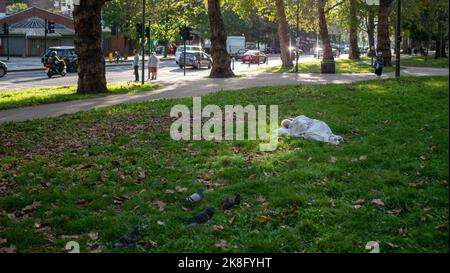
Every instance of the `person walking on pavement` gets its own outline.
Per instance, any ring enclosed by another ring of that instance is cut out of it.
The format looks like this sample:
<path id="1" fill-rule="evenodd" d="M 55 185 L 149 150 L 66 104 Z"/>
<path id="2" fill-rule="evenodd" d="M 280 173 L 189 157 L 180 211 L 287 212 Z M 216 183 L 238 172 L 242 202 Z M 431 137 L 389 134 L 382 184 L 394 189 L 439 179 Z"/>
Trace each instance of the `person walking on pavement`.
<path id="1" fill-rule="evenodd" d="M 159 65 L 159 60 L 154 51 L 152 53 L 149 58 L 148 62 L 149 74 L 148 79 L 151 80 L 157 80 L 157 72 Z M 151 74 L 151 79 L 150 77 Z"/>
<path id="2" fill-rule="evenodd" d="M 375 63 L 375 74 L 377 75 L 378 79 L 382 79 L 381 78 L 383 71 L 384 63 L 384 59 L 382 55 L 382 51 L 378 51 Z"/>
<path id="3" fill-rule="evenodd" d="M 139 54 L 137 50 L 134 50 L 134 58 L 133 63 L 135 79 L 135 82 L 139 82 Z"/>

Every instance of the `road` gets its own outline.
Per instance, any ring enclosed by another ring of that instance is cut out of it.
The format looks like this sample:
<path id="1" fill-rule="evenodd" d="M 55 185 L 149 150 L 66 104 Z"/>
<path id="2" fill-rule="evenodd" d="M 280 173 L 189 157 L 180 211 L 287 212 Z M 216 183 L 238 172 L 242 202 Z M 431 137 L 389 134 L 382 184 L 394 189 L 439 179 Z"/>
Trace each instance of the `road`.
<path id="1" fill-rule="evenodd" d="M 58 76 L 49 79 L 43 71 L 33 71 L 29 72 L 13 72 L 0 79 L 0 91 L 14 90 L 30 88 L 56 86 L 77 84 L 78 77 L 76 73 L 72 73 L 63 78 Z M 184 76 L 183 70 L 178 67 L 174 61 L 162 61 L 160 64 L 160 68 L 158 74 L 159 79 L 164 80 L 164 82 L 176 82 L 185 79 L 193 80 L 196 78 L 203 78 L 209 76 L 209 69 L 204 68 L 200 70 L 194 70 L 190 68 L 186 69 L 186 79 Z M 108 83 L 124 83 L 135 80 L 131 64 L 128 66 L 121 66 L 107 67 L 106 77 Z M 235 62 L 234 68 L 235 74 L 245 74 L 246 71 L 253 70 L 259 66 L 253 63 L 250 68 L 248 64 L 243 64 L 240 62 Z M 276 66 L 282 64 L 279 55 L 269 56 L 269 62 L 268 66 Z M 300 62 L 309 62 L 315 59 L 310 55 L 301 56 Z M 262 67 L 268 65 L 259 65 Z"/>

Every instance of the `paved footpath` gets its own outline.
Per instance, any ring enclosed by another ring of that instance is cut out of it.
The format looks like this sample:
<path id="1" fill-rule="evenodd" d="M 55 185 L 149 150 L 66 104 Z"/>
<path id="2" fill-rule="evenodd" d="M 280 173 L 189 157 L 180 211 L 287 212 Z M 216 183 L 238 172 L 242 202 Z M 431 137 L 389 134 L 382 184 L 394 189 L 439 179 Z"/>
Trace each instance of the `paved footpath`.
<path id="1" fill-rule="evenodd" d="M 85 111 L 96 108 L 105 107 L 125 103 L 132 103 L 162 99 L 201 96 L 206 94 L 223 90 L 235 90 L 253 87 L 290 85 L 311 84 L 339 84 L 350 83 L 367 80 L 375 79 L 375 75 L 366 73 L 356 74 L 312 74 L 272 73 L 247 73 L 244 77 L 240 77 L 224 79 L 212 79 L 203 76 L 187 78 L 182 81 L 174 79 L 168 78 L 155 82 L 165 87 L 160 90 L 130 94 L 114 95 L 104 97 L 82 100 L 72 101 L 21 108 L 0 111 L 0 123 L 9 122 L 17 122 L 48 117 L 53 117 L 76 112 Z M 409 67 L 401 72 L 403 76 L 418 76 L 449 75 L 449 69 L 429 68 L 417 68 Z M 390 78 L 394 77 L 394 73 L 390 73 L 383 76 L 386 78 Z"/>

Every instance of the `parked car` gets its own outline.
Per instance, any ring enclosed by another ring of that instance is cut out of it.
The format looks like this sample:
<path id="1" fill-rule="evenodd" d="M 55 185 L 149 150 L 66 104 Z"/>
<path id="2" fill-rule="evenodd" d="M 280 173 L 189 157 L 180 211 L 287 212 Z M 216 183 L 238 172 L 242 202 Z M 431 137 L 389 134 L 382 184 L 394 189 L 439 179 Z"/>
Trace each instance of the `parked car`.
<path id="1" fill-rule="evenodd" d="M 4 77 L 7 73 L 7 71 L 8 69 L 6 64 L 0 61 L 0 78 Z"/>
<path id="2" fill-rule="evenodd" d="M 244 55 L 248 50 L 246 49 L 239 49 L 237 53 L 232 56 L 237 60 L 241 60 Z"/>
<path id="3" fill-rule="evenodd" d="M 242 62 L 244 63 L 248 62 L 249 63 L 257 63 L 255 64 L 266 63 L 267 61 L 267 55 L 258 50 L 248 50 L 242 57 Z"/>
<path id="4" fill-rule="evenodd" d="M 321 48 L 316 48 L 314 52 L 314 58 L 322 58 L 323 56 L 323 49 Z M 339 50 L 334 48 L 332 48 L 333 57 L 338 57 L 339 55 Z"/>
<path id="5" fill-rule="evenodd" d="M 68 73 L 75 72 L 77 72 L 78 68 L 78 58 L 75 52 L 75 48 L 72 46 L 63 46 L 59 47 L 50 47 L 42 58 L 41 61 L 43 63 L 44 67 L 48 62 L 51 52 L 56 51 L 58 58 L 62 60 L 66 64 Z"/>
<path id="6" fill-rule="evenodd" d="M 179 64 L 179 59 L 180 55 L 184 52 L 184 45 L 179 45 L 177 48 L 175 53 L 176 63 Z M 186 51 L 202 51 L 202 47 L 197 45 L 186 45 Z"/>
<path id="7" fill-rule="evenodd" d="M 187 51 L 181 53 L 179 59 L 179 67 L 183 70 L 184 66 L 188 67 L 193 67 L 193 69 L 199 69 L 203 67 L 211 68 L 212 64 L 212 60 L 210 56 L 202 51 Z M 186 63 L 183 61 L 186 59 Z"/>

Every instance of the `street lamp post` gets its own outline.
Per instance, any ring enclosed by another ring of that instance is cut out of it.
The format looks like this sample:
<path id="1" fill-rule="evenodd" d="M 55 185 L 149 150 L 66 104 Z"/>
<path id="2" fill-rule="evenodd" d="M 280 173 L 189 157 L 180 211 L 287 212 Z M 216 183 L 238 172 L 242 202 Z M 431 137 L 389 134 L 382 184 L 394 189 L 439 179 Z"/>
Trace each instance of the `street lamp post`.
<path id="1" fill-rule="evenodd" d="M 297 6 L 296 23 L 296 48 L 297 46 L 296 55 L 296 61 L 295 72 L 298 73 L 299 58 L 300 46 L 299 29 L 299 0 L 297 0 Z"/>
<path id="2" fill-rule="evenodd" d="M 401 63 L 400 59 L 401 35 L 401 0 L 397 0 L 397 16 L 396 35 L 396 68 L 395 75 L 396 77 L 400 77 L 400 63 Z"/>
<path id="3" fill-rule="evenodd" d="M 141 82 L 143 86 L 145 82 L 145 36 L 146 38 L 145 31 L 145 12 L 146 0 L 143 0 L 142 3 L 142 24 L 141 35 L 142 43 L 141 41 L 142 51 L 142 78 Z"/>

